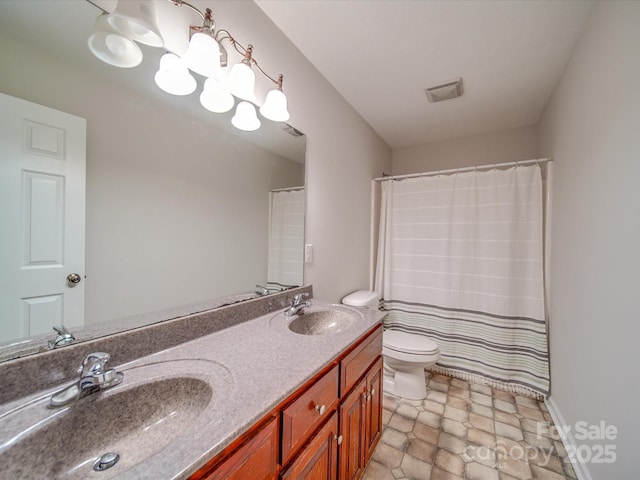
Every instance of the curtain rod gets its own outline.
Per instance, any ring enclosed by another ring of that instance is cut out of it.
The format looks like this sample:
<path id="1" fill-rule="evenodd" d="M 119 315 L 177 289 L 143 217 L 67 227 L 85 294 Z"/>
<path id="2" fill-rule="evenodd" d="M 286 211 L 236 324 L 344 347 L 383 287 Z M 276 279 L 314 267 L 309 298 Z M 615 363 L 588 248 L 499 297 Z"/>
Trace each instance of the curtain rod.
<path id="1" fill-rule="evenodd" d="M 297 187 L 288 187 L 284 188 L 276 189 L 271 190 L 270 192 L 286 192 L 293 191 L 304 190 L 305 187 L 303 186 L 299 186 Z"/>
<path id="2" fill-rule="evenodd" d="M 518 166 L 522 165 L 542 163 L 552 161 L 552 158 L 543 158 L 541 159 L 537 159 L 521 161 L 509 162 L 486 165 L 481 165 L 470 167 L 457 168 L 412 174 L 399 175 L 393 176 L 386 176 L 375 178 L 372 181 L 380 182 L 390 180 L 398 180 L 443 174 L 464 172 L 469 171 L 473 171 L 485 169 L 491 169 L 499 167 Z"/>

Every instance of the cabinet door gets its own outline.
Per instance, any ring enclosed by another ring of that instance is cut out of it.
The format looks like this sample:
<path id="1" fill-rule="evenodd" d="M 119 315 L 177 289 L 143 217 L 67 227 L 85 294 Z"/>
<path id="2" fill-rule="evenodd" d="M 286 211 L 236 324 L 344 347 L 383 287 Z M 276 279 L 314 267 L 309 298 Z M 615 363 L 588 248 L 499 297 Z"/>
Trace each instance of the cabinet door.
<path id="1" fill-rule="evenodd" d="M 337 471 L 338 425 L 338 414 L 335 412 L 328 421 L 312 439 L 310 443 L 305 447 L 287 470 L 281 475 L 281 479 L 286 480 L 335 480 Z"/>
<path id="2" fill-rule="evenodd" d="M 365 465 L 365 451 L 366 443 L 365 434 L 366 430 L 365 415 L 365 389 L 366 383 L 364 377 L 356 386 L 352 392 L 342 401 L 340 408 L 340 433 L 342 437 L 342 442 L 339 452 L 339 480 L 350 480 L 359 478 L 363 472 Z"/>
<path id="3" fill-rule="evenodd" d="M 241 447 L 221 464 L 209 473 L 206 473 L 206 467 L 192 475 L 189 480 L 199 479 L 206 480 L 244 480 L 248 479 L 257 480 L 277 479 L 278 432 L 276 419 L 274 419 L 247 443 Z"/>
<path id="4" fill-rule="evenodd" d="M 382 397 L 383 375 L 383 361 L 381 356 L 372 367 L 367 375 L 366 382 L 366 413 L 365 417 L 366 425 L 366 463 L 370 459 L 382 433 Z"/>

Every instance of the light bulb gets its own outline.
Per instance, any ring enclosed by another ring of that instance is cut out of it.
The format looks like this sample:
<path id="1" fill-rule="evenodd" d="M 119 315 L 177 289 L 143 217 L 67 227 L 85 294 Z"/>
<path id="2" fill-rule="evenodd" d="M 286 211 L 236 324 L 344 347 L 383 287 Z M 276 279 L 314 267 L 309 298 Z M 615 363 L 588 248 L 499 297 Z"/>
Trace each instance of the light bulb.
<path id="1" fill-rule="evenodd" d="M 200 96 L 200 101 L 204 108 L 215 113 L 223 113 L 228 111 L 233 107 L 235 102 L 233 96 L 229 93 L 227 89 L 221 82 L 214 78 L 208 78 L 205 82 L 203 91 Z"/>
<path id="2" fill-rule="evenodd" d="M 206 33 L 198 32 L 191 37 L 188 49 L 182 58 L 185 65 L 194 72 L 207 77 L 214 77 L 219 75 L 220 71 L 220 48 L 218 42 L 212 37 Z"/>
<path id="3" fill-rule="evenodd" d="M 141 63 L 143 58 L 142 52 L 136 43 L 130 39 L 114 31 L 107 20 L 108 14 L 102 14 L 96 19 L 95 26 L 95 33 L 89 38 L 88 43 L 89 48 L 94 55 L 102 61 L 110 65 L 122 68 L 130 68 L 135 67 Z"/>
<path id="4" fill-rule="evenodd" d="M 235 114 L 231 120 L 232 124 L 237 128 L 244 131 L 253 131 L 258 129 L 261 125 L 261 123 L 257 117 L 256 111 L 254 105 L 246 101 L 242 101 L 237 105 Z"/>
<path id="5" fill-rule="evenodd" d="M 255 101 L 255 93 L 254 89 L 255 85 L 255 74 L 249 65 L 243 61 L 234 65 L 229 73 L 228 84 L 230 93 L 239 98 L 250 102 Z"/>
<path id="6" fill-rule="evenodd" d="M 197 83 L 195 79 L 184 65 L 179 57 L 171 53 L 167 53 L 161 57 L 159 69 L 154 77 L 155 83 L 165 92 L 175 95 L 187 95 L 192 93 L 196 89 Z"/>
<path id="7" fill-rule="evenodd" d="M 280 88 L 275 88 L 268 92 L 264 103 L 260 108 L 261 115 L 270 120 L 278 122 L 286 122 L 290 117 L 289 113 L 287 110 L 287 98 Z"/>

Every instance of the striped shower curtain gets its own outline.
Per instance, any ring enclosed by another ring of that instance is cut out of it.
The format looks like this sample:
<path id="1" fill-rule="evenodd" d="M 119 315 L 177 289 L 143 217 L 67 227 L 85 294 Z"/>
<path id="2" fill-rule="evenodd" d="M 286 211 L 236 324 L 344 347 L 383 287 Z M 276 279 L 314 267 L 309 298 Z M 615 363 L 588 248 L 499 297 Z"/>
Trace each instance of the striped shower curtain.
<path id="1" fill-rule="evenodd" d="M 304 187 L 297 189 L 270 192 L 270 210 L 269 233 L 268 262 L 267 288 L 277 290 L 294 286 L 301 286 L 303 282 L 305 194 Z"/>
<path id="2" fill-rule="evenodd" d="M 442 357 L 433 369 L 442 373 L 490 384 L 495 387 L 541 397 L 548 395 L 549 375 L 543 277 L 543 213 L 541 173 L 539 165 L 492 170 L 384 181 L 382 187 L 380 231 L 375 290 L 382 293 L 384 310 L 388 311 L 386 328 L 426 335 L 438 343 Z"/>

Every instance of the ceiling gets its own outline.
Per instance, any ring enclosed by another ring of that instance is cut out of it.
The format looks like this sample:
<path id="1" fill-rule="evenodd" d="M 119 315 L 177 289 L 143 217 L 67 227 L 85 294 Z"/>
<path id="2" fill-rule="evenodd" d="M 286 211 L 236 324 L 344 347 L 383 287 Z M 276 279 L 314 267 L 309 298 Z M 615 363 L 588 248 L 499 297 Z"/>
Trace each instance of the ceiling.
<path id="1" fill-rule="evenodd" d="M 351 105 L 391 147 L 395 148 L 537 124 L 545 106 L 562 74 L 594 3 L 590 0 L 480 0 L 476 1 L 376 0 L 254 0 L 257 4 Z M 456 77 L 463 77 L 464 93 L 462 97 L 438 103 L 428 103 L 424 88 Z"/>

